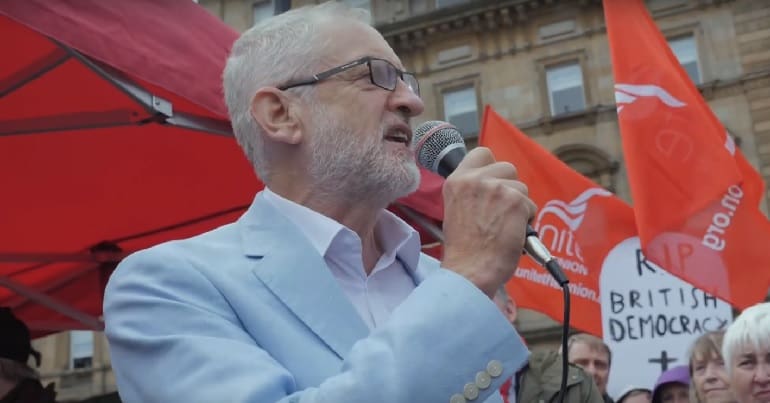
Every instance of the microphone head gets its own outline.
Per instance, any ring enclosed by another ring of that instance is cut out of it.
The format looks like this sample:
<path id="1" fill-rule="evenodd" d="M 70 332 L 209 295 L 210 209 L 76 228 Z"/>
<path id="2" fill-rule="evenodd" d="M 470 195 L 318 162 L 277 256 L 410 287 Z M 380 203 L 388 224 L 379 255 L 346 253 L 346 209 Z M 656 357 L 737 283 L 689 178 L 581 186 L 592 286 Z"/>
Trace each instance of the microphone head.
<path id="1" fill-rule="evenodd" d="M 465 143 L 461 132 L 453 125 L 447 122 L 439 121 L 427 121 L 418 127 L 414 132 L 415 150 L 418 163 L 430 171 L 437 172 L 439 163 L 442 157 L 450 150 L 461 148 L 465 152 Z"/>

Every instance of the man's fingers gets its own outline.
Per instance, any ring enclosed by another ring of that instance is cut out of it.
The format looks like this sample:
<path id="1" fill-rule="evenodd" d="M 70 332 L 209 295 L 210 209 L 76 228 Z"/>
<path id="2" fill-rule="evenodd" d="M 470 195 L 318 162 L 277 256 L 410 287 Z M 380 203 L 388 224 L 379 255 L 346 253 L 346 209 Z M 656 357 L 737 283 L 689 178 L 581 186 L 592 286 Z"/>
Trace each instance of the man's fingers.
<path id="1" fill-rule="evenodd" d="M 467 171 L 475 170 L 474 176 L 482 178 L 518 179 L 518 174 L 514 165 L 508 162 L 502 161 L 496 161 L 492 152 L 488 148 L 482 147 L 477 147 L 469 152 L 454 171 L 461 174 Z"/>
<path id="2" fill-rule="evenodd" d="M 461 172 L 490 165 L 496 161 L 490 149 L 483 147 L 477 147 L 469 151 L 457 167 L 454 172 Z"/>

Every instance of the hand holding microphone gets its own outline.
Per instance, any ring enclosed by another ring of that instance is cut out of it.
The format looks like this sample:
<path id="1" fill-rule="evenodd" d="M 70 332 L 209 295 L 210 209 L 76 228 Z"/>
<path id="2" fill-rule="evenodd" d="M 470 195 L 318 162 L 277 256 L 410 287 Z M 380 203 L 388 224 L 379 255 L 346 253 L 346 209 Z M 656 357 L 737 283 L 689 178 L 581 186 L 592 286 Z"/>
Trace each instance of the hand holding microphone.
<path id="1" fill-rule="evenodd" d="M 564 285 L 568 281 L 554 259 L 538 239 L 537 234 L 528 223 L 537 211 L 534 203 L 529 199 L 526 185 L 519 181 L 515 167 L 508 162 L 497 162 L 489 149 L 481 147 L 467 152 L 461 133 L 451 124 L 438 121 L 429 121 L 420 126 L 415 132 L 417 160 L 422 166 L 447 178 L 443 190 L 445 208 L 444 227 L 445 242 L 443 266 L 462 274 L 490 296 L 511 277 L 518 264 L 522 248 L 551 273 L 559 284 Z"/>

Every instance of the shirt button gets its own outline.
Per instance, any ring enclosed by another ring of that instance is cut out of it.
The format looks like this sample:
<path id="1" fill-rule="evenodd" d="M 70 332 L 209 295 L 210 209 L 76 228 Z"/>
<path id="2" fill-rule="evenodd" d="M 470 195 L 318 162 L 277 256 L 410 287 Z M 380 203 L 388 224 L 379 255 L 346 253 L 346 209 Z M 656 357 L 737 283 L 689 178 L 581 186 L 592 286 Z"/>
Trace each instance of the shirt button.
<path id="1" fill-rule="evenodd" d="M 481 371 L 476 374 L 475 381 L 476 385 L 481 389 L 485 389 L 489 387 L 491 384 L 491 379 L 490 375 L 486 372 Z"/>
<path id="2" fill-rule="evenodd" d="M 473 400 L 477 398 L 479 394 L 479 390 L 478 388 L 475 384 L 471 383 L 467 383 L 464 387 L 463 392 L 464 396 L 469 400 Z"/>
<path id="3" fill-rule="evenodd" d="M 494 378 L 499 377 L 502 373 L 503 370 L 501 362 L 497 360 L 493 360 L 488 363 L 486 370 L 489 374 L 490 376 Z"/>
<path id="4" fill-rule="evenodd" d="M 459 394 L 453 394 L 450 399 L 450 403 L 466 403 L 466 400 L 464 396 Z"/>

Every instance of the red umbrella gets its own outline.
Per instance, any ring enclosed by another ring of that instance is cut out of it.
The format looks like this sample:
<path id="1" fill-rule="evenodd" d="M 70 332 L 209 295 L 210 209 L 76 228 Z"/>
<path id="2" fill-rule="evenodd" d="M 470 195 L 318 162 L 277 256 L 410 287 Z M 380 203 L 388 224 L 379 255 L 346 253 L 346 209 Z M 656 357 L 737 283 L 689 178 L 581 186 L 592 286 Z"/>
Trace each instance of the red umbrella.
<path id="1" fill-rule="evenodd" d="M 5 56 L 0 66 L 0 284 L 0 305 L 11 306 L 37 335 L 68 329 L 101 329 L 101 301 L 105 282 L 117 262 L 128 253 L 168 240 L 188 237 L 237 219 L 261 185 L 232 137 L 221 93 L 221 72 L 230 46 L 239 34 L 190 0 L 74 1 L 20 0 L 0 2 L 0 52 Z M 422 221 L 429 230 L 442 217 L 439 177 L 424 172 L 421 191 L 403 201 L 408 219 Z M 414 209 L 430 217 L 413 216 Z"/>

